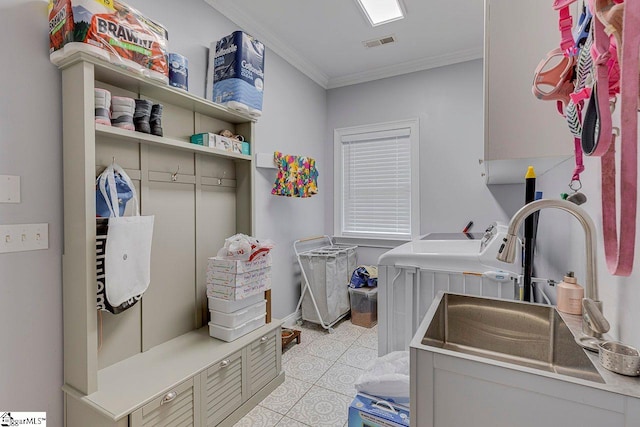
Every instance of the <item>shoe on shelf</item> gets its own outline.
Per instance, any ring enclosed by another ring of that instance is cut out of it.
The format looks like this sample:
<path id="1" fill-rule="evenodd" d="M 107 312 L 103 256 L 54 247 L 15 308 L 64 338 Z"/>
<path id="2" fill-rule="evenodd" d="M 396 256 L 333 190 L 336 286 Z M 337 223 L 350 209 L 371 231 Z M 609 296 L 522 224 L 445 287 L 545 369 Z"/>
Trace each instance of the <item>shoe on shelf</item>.
<path id="1" fill-rule="evenodd" d="M 149 121 L 151 129 L 151 134 L 162 137 L 163 135 L 162 123 L 161 122 L 163 108 L 162 104 L 154 104 L 151 110 L 150 121 Z"/>
<path id="2" fill-rule="evenodd" d="M 96 88 L 94 89 L 95 111 L 95 122 L 101 124 L 109 126 L 111 125 L 110 113 L 111 101 L 111 93 L 104 89 Z"/>
<path id="3" fill-rule="evenodd" d="M 112 96 L 112 107 L 111 122 L 112 126 L 133 131 L 135 128 L 133 121 L 133 116 L 135 109 L 135 100 L 131 98 L 126 97 Z"/>
<path id="4" fill-rule="evenodd" d="M 133 120 L 135 127 L 135 131 L 151 134 L 150 122 L 149 124 L 152 106 L 153 105 L 152 101 L 141 99 L 135 99 L 135 112 L 133 116 Z"/>

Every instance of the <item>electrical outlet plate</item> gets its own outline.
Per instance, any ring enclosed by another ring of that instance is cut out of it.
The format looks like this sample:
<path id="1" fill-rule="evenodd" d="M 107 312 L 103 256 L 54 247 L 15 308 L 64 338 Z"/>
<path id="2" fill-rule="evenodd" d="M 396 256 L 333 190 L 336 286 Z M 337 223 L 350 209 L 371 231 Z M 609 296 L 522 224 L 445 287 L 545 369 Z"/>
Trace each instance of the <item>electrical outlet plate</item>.
<path id="1" fill-rule="evenodd" d="M 20 203 L 20 176 L 4 175 L 0 175 L 0 203 Z"/>
<path id="2" fill-rule="evenodd" d="M 0 225 L 0 253 L 19 252 L 37 250 L 48 249 L 48 223 L 41 224 L 26 224 Z"/>

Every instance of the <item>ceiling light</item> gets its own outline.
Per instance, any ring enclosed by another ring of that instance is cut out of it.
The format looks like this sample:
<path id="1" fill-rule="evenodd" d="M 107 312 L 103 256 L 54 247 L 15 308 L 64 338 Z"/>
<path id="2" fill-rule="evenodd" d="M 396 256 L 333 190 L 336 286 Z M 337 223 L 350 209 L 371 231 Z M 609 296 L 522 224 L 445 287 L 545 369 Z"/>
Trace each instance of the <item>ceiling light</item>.
<path id="1" fill-rule="evenodd" d="M 357 0 L 372 26 L 376 26 L 387 23 L 404 18 L 404 11 L 400 0 Z"/>

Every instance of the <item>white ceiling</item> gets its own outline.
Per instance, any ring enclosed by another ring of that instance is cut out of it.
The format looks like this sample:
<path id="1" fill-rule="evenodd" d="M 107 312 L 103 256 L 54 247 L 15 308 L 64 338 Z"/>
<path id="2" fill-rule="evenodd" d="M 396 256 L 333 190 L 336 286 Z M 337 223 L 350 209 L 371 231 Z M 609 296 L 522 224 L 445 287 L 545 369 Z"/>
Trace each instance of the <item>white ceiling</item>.
<path id="1" fill-rule="evenodd" d="M 449 0 L 438 3 L 424 0 L 403 0 L 408 15 L 403 19 L 372 28 L 355 0 L 204 0 L 319 84 L 325 88 L 334 88 L 480 58 L 483 53 L 483 0 Z M 366 49 L 361 42 L 392 34 L 396 36 L 398 42 Z"/>

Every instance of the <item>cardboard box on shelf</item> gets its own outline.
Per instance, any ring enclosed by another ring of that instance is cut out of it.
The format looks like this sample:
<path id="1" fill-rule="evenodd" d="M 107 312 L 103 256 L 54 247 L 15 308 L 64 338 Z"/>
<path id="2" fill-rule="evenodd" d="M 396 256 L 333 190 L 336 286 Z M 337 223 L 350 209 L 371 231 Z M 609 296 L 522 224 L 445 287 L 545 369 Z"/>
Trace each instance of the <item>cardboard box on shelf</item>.
<path id="1" fill-rule="evenodd" d="M 263 292 L 271 287 L 271 277 L 267 277 L 260 280 L 241 286 L 227 286 L 211 284 L 207 284 L 207 296 L 228 300 L 240 300 Z"/>
<path id="2" fill-rule="evenodd" d="M 246 261 L 215 257 L 208 258 L 208 262 L 207 271 L 217 271 L 236 274 L 247 272 L 271 266 L 272 262 L 271 253 L 251 261 Z"/>
<path id="3" fill-rule="evenodd" d="M 271 276 L 271 267 L 268 267 L 241 273 L 229 273 L 220 271 L 212 270 L 207 271 L 207 284 L 212 284 L 226 286 L 244 286 Z"/>

